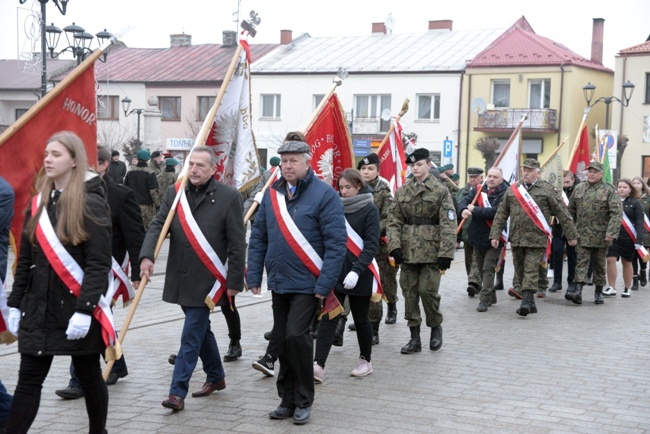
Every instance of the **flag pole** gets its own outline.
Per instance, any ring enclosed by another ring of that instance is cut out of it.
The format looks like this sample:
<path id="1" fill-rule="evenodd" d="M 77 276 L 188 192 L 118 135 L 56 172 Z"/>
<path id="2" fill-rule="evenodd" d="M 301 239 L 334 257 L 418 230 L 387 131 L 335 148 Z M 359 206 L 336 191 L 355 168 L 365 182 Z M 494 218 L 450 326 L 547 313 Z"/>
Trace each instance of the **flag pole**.
<path id="1" fill-rule="evenodd" d="M 225 76 L 214 103 L 207 115 L 187 158 L 185 160 L 183 169 L 179 177 L 180 184 L 178 192 L 159 235 L 154 252 L 153 262 L 155 263 L 163 244 L 175 215 L 176 207 L 181 194 L 187 183 L 189 171 L 189 158 L 193 150 L 198 144 L 203 145 L 206 140 L 219 107 L 238 63 L 243 47 L 241 41 L 234 54 L 227 72 Z M 142 279 L 132 303 L 129 312 L 122 325 L 118 338 L 118 343 L 121 345 L 125 337 L 138 305 L 142 297 L 147 281 L 146 279 Z M 107 361 L 103 374 L 104 381 L 107 379 L 115 360 Z"/>
<path id="2" fill-rule="evenodd" d="M 24 114 L 5 130 L 0 136 L 0 147 L 3 144 L 18 131 L 37 114 L 44 107 L 53 99 L 58 96 L 61 92 L 65 90 L 68 85 L 79 77 L 86 70 L 113 44 L 117 44 L 117 40 L 114 36 L 93 52 L 81 63 L 77 66 L 57 85 L 34 105 Z"/>
<path id="3" fill-rule="evenodd" d="M 519 134 L 524 121 L 528 118 L 528 114 L 523 114 L 519 122 L 494 163 L 492 168 L 497 167 L 500 162 L 507 152 L 509 148 L 515 137 Z M 477 188 L 477 191 L 471 203 L 473 206 L 479 198 L 483 184 L 481 184 L 481 188 Z M 461 231 L 467 218 L 463 218 L 457 228 L 457 235 Z"/>
<path id="4" fill-rule="evenodd" d="M 395 122 L 399 122 L 402 116 L 408 112 L 410 100 L 406 98 L 403 103 L 400 111 L 398 115 L 395 119 Z M 391 134 L 393 133 L 395 128 L 392 122 L 388 131 L 380 144 L 378 148 L 378 152 L 381 150 L 382 146 L 388 142 Z"/>
<path id="5" fill-rule="evenodd" d="M 578 132 L 574 141 L 574 144 L 570 153 L 569 160 L 568 159 L 569 169 L 577 150 L 580 142 L 582 130 L 584 128 L 588 114 L 591 109 L 590 107 L 586 107 L 579 127 Z"/>
<path id="6" fill-rule="evenodd" d="M 559 151 L 564 145 L 565 143 L 569 138 L 569 136 L 568 135 L 552 153 L 541 166 L 542 170 L 544 168 Z"/>

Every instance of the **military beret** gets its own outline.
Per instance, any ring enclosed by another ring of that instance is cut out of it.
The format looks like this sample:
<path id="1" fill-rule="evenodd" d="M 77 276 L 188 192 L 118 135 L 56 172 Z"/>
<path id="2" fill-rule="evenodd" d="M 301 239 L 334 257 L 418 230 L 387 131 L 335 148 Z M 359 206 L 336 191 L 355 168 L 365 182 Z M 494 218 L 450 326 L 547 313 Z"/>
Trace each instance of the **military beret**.
<path id="1" fill-rule="evenodd" d="M 178 160 L 174 158 L 169 158 L 165 160 L 166 167 L 167 166 L 171 166 L 173 167 L 179 164 L 180 164 Z"/>
<path id="2" fill-rule="evenodd" d="M 151 155 L 148 150 L 144 149 L 140 149 L 137 153 L 136 155 L 139 160 L 147 161 L 151 159 Z"/>
<path id="3" fill-rule="evenodd" d="M 603 172 L 604 170 L 602 163 L 601 163 L 597 161 L 591 161 L 587 167 L 588 170 L 590 168 Z"/>
<path id="4" fill-rule="evenodd" d="M 162 154 L 162 152 L 160 151 L 153 151 L 155 152 L 151 153 L 151 158 L 155 158 L 161 156 Z"/>
<path id="5" fill-rule="evenodd" d="M 522 165 L 522 167 L 533 169 L 540 169 L 540 164 L 538 160 L 532 158 L 528 158 L 526 159 L 525 159 Z"/>
<path id="6" fill-rule="evenodd" d="M 362 159 L 361 159 L 357 165 L 357 170 L 360 170 L 362 166 L 366 165 L 375 164 L 379 166 L 380 162 L 379 158 L 377 154 L 373 152 L 369 154 Z"/>
<path id="7" fill-rule="evenodd" d="M 430 157 L 429 151 L 425 148 L 417 148 L 413 153 L 409 154 L 406 158 L 406 164 L 412 164 L 418 161 L 426 159 L 429 159 Z"/>
<path id="8" fill-rule="evenodd" d="M 280 165 L 281 161 L 279 157 L 275 156 L 269 160 L 269 164 L 274 167 L 276 167 Z"/>
<path id="9" fill-rule="evenodd" d="M 438 170 L 441 172 L 448 171 L 446 170 L 451 170 L 453 169 L 453 165 L 447 164 L 446 165 L 438 166 Z"/>
<path id="10" fill-rule="evenodd" d="M 484 173 L 484 171 L 482 168 L 476 167 L 469 167 L 467 170 L 467 172 L 468 176 L 473 177 L 471 176 L 476 176 L 480 175 Z"/>
<path id="11" fill-rule="evenodd" d="M 460 179 L 460 175 L 458 173 L 454 173 L 451 177 L 452 182 L 453 181 L 456 181 Z"/>
<path id="12" fill-rule="evenodd" d="M 282 144 L 279 148 L 277 152 L 278 154 L 291 153 L 310 153 L 310 148 L 308 144 L 304 142 L 300 141 L 287 141 Z"/>

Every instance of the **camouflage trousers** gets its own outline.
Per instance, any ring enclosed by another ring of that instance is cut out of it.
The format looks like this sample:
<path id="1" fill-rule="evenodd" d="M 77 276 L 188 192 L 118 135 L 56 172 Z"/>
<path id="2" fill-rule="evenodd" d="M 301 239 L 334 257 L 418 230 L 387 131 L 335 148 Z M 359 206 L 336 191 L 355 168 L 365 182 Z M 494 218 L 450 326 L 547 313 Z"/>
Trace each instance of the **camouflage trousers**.
<path id="1" fill-rule="evenodd" d="M 423 264 L 411 264 L 403 263 L 401 267 L 400 284 L 405 302 L 405 318 L 409 327 L 421 326 L 422 318 L 420 312 L 420 299 L 426 316 L 426 325 L 432 328 L 440 325 L 443 321 L 443 316 L 440 311 L 440 302 L 439 287 L 441 278 L 441 274 L 436 265 L 427 263 Z"/>
<path id="2" fill-rule="evenodd" d="M 145 232 L 148 231 L 150 223 L 155 217 L 156 215 L 156 209 L 155 205 L 139 205 L 141 212 L 144 225 Z"/>
<path id="3" fill-rule="evenodd" d="M 477 287 L 481 287 L 482 283 L 481 273 L 480 275 L 476 262 L 474 260 L 474 246 L 464 241 L 463 245 L 465 256 L 465 263 L 466 273 L 468 277 L 468 284 L 472 283 L 476 285 Z"/>
<path id="4" fill-rule="evenodd" d="M 545 292 L 548 287 L 547 268 L 543 262 L 545 251 L 545 247 L 540 248 L 532 247 L 513 247 L 511 248 L 513 259 L 514 269 L 513 286 L 517 292 L 528 291 Z"/>
<path id="5" fill-rule="evenodd" d="M 576 251 L 577 261 L 574 282 L 579 283 L 586 283 L 590 262 L 591 260 L 593 264 L 593 274 L 592 276 L 594 285 L 599 286 L 606 286 L 606 257 L 608 249 L 607 247 L 599 248 L 581 247 L 579 243 L 576 247 Z"/>
<path id="6" fill-rule="evenodd" d="M 388 252 L 385 243 L 381 243 L 379 253 L 375 256 L 379 269 L 382 287 L 388 304 L 392 304 L 397 303 L 398 299 L 397 292 L 397 279 L 396 279 L 398 268 L 390 265 L 388 261 Z M 383 301 L 370 303 L 369 316 L 371 322 L 378 322 L 382 320 L 383 314 Z"/>
<path id="7" fill-rule="evenodd" d="M 496 268 L 501 250 L 501 248 L 497 249 L 491 248 L 482 248 L 474 247 L 473 251 L 474 255 L 474 263 L 483 282 L 481 291 L 480 292 L 480 298 L 484 301 L 491 301 L 491 294 L 494 290 L 494 287 Z"/>

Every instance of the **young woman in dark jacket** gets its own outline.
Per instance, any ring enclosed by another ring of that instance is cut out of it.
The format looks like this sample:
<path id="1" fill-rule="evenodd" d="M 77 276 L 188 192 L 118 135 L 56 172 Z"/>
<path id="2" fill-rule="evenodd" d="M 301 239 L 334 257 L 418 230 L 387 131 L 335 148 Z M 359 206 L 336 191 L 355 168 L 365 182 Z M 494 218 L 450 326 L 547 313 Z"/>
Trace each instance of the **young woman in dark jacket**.
<path id="1" fill-rule="evenodd" d="M 361 356 L 350 375 L 361 377 L 372 373 L 371 354 L 373 333 L 369 317 L 369 310 L 373 287 L 373 275 L 369 267 L 375 256 L 379 247 L 380 229 L 380 218 L 379 211 L 373 200 L 372 189 L 368 187 L 358 171 L 354 169 L 347 169 L 339 176 L 339 191 L 344 207 L 346 220 L 349 225 L 363 241 L 363 249 L 358 257 L 348 249 L 334 293 L 342 305 L 349 295 L 350 308 L 356 327 Z M 338 318 L 330 320 L 324 315 L 319 328 L 314 365 L 314 381 L 320 384 L 323 380 L 325 364 L 334 339 Z"/>
<path id="2" fill-rule="evenodd" d="M 35 187 L 42 198 L 33 218 L 31 207 L 27 211 L 25 230 L 22 236 L 17 269 L 13 289 L 8 299 L 10 313 L 8 329 L 19 336 L 19 350 L 21 357 L 18 382 L 11 407 L 7 431 L 13 433 L 27 433 L 37 414 L 40 402 L 41 389 L 55 355 L 70 355 L 84 392 L 90 422 L 89 433 L 105 433 L 108 404 L 108 391 L 101 372 L 99 357 L 105 347 L 99 322 L 92 315 L 108 287 L 111 264 L 111 234 L 110 215 L 100 177 L 87 171 L 87 157 L 81 138 L 70 132 L 60 132 L 50 138 L 45 149 L 44 168 Z M 55 232 L 46 238 L 51 241 L 57 238 L 61 245 L 83 272 L 79 297 L 60 278 L 45 252 L 43 237 L 37 238 L 37 231 L 43 228 L 38 222 L 42 212 L 46 213 Z"/>

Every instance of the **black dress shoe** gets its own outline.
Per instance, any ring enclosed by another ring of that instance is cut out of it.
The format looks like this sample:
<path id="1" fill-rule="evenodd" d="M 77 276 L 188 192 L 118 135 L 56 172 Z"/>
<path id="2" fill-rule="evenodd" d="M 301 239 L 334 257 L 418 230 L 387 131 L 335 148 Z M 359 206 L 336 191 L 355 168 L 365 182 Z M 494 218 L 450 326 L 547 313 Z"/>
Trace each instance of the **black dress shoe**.
<path id="1" fill-rule="evenodd" d="M 562 284 L 557 282 L 554 282 L 552 286 L 549 288 L 549 292 L 553 292 L 554 293 L 560 291 L 562 291 Z"/>
<path id="2" fill-rule="evenodd" d="M 294 414 L 294 409 L 292 408 L 280 406 L 268 414 L 271 419 L 286 419 L 292 417 Z"/>
<path id="3" fill-rule="evenodd" d="M 82 398 L 84 397 L 84 391 L 79 387 L 70 387 L 70 386 L 64 389 L 55 390 L 55 394 L 64 399 L 68 399 L 70 400 Z"/>
<path id="4" fill-rule="evenodd" d="M 210 382 L 206 382 L 199 391 L 191 393 L 193 397 L 203 397 L 207 396 L 211 394 L 215 391 L 219 391 L 226 388 L 225 378 L 220 381 L 212 383 Z"/>
<path id="5" fill-rule="evenodd" d="M 293 415 L 294 424 L 299 425 L 301 425 L 306 423 L 310 420 L 311 407 L 297 407 Z"/>
<path id="6" fill-rule="evenodd" d="M 224 356 L 223 360 L 225 361 L 223 362 L 229 362 L 238 360 L 242 355 L 242 349 L 239 341 L 231 341 L 227 352 Z"/>
<path id="7" fill-rule="evenodd" d="M 126 377 L 128 374 L 128 370 L 123 370 L 125 371 L 114 372 L 110 372 L 110 373 L 106 381 L 107 386 L 108 385 L 113 385 L 117 383 L 118 379 Z"/>
<path id="8" fill-rule="evenodd" d="M 168 399 L 162 402 L 162 406 L 166 408 L 169 408 L 175 411 L 183 410 L 184 408 L 184 399 L 179 396 L 175 395 L 169 395 Z"/>

